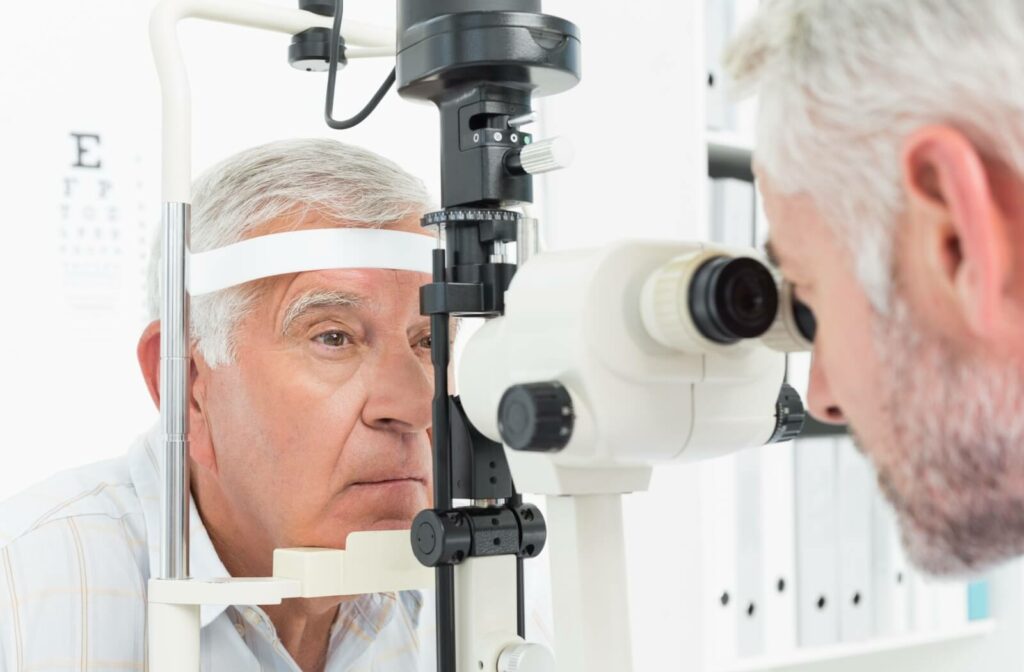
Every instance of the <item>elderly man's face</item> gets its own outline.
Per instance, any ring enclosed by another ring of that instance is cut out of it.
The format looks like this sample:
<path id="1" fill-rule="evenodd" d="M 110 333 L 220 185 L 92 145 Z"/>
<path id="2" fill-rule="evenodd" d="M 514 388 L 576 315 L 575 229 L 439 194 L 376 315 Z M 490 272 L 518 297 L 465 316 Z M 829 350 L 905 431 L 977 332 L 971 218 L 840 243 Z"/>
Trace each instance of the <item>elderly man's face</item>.
<path id="1" fill-rule="evenodd" d="M 817 320 L 817 327 L 807 401 L 812 414 L 824 422 L 842 423 L 852 419 L 861 433 L 868 433 L 881 420 L 877 394 L 872 394 L 873 384 L 881 373 L 872 340 L 873 315 L 869 302 L 856 277 L 850 256 L 835 235 L 823 221 L 811 198 L 806 195 L 782 195 L 774 189 L 769 178 L 761 177 L 759 186 L 771 225 L 770 254 L 782 273 L 793 286 L 796 297 L 811 308 Z"/>
<path id="2" fill-rule="evenodd" d="M 909 140 L 905 158 L 907 207 L 895 229 L 894 280 L 890 310 L 883 316 L 873 308 L 854 271 L 852 257 L 808 195 L 783 195 L 761 174 L 760 186 L 771 225 L 771 247 L 784 275 L 795 284 L 797 294 L 818 318 L 807 404 L 812 414 L 825 421 L 849 423 L 859 445 L 876 466 L 879 484 L 898 513 L 907 551 L 918 566 L 938 574 L 977 569 L 1024 552 L 1024 340 L 1024 274 L 1019 272 L 1024 241 L 1024 195 L 1006 167 L 982 164 L 973 149 L 955 132 L 930 128 Z"/>
<path id="3" fill-rule="evenodd" d="M 343 547 L 349 531 L 406 528 L 416 513 L 430 505 L 431 455 L 429 436 L 433 379 L 430 357 L 429 320 L 419 314 L 418 290 L 430 277 L 421 273 L 375 269 L 307 272 L 265 280 L 252 309 L 238 324 L 236 360 L 230 365 L 210 370 L 199 361 L 194 393 L 203 412 L 199 437 L 212 443 L 213 471 L 241 529 L 259 530 L 273 546 Z M 409 220 L 389 228 L 422 233 L 417 220 Z M 314 222 L 304 228 L 331 226 L 327 222 Z"/>

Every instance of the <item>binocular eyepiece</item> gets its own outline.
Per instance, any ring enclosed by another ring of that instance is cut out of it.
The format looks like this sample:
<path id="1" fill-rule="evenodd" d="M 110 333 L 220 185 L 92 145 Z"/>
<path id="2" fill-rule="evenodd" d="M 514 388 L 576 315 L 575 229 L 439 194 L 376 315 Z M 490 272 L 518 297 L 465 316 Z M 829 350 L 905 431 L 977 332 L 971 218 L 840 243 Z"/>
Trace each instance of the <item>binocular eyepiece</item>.
<path id="1" fill-rule="evenodd" d="M 666 347 L 693 353 L 717 351 L 754 339 L 760 339 L 767 347 L 784 352 L 810 350 L 816 327 L 814 317 L 809 308 L 794 297 L 791 284 L 779 280 L 766 265 L 755 257 L 716 251 L 709 251 L 675 259 L 652 273 L 644 285 L 641 311 L 644 324 L 651 337 Z"/>
<path id="2" fill-rule="evenodd" d="M 744 339 L 757 338 L 767 332 L 776 319 L 779 297 L 775 279 L 765 266 L 753 258 L 718 256 L 705 261 L 694 273 L 689 284 L 688 301 L 689 311 L 695 327 L 707 339 L 718 344 L 729 345 Z"/>

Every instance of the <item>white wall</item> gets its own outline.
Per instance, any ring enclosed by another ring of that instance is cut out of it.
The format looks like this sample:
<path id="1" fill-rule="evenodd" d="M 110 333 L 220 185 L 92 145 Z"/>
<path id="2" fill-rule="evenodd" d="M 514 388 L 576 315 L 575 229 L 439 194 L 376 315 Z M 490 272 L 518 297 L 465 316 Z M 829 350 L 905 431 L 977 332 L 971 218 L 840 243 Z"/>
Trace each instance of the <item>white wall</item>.
<path id="1" fill-rule="evenodd" d="M 549 241 L 554 248 L 596 245 L 620 238 L 686 238 L 706 234 L 704 202 L 706 153 L 704 137 L 702 2 L 666 0 L 647 0 L 630 4 L 571 0 L 546 0 L 544 11 L 570 19 L 581 28 L 583 51 L 583 81 L 577 88 L 543 102 L 543 130 L 550 135 L 565 135 L 573 141 L 577 155 L 572 169 L 551 175 L 543 206 Z"/>

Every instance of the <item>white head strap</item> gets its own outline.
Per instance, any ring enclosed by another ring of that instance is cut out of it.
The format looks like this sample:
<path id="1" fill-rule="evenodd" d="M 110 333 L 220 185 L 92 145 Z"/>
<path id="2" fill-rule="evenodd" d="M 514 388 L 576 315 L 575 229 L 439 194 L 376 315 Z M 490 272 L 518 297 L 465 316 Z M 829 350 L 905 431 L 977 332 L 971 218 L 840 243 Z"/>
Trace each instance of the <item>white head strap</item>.
<path id="1" fill-rule="evenodd" d="M 293 231 L 260 236 L 205 252 L 189 254 L 189 292 L 193 297 L 206 294 L 254 280 L 278 275 L 329 269 L 377 268 L 432 273 L 432 252 L 436 246 L 436 239 L 427 235 L 381 229 L 349 228 L 332 228 Z"/>

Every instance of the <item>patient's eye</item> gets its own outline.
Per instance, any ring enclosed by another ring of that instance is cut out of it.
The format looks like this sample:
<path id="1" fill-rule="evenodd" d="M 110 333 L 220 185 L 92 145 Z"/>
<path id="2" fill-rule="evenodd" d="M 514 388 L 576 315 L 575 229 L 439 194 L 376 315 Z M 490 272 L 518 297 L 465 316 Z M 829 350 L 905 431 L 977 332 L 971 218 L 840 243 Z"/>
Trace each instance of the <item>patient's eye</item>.
<path id="1" fill-rule="evenodd" d="M 352 340 L 348 334 L 342 331 L 336 330 L 331 330 L 319 334 L 314 337 L 314 340 L 326 346 L 334 348 L 340 348 L 351 344 Z"/>
<path id="2" fill-rule="evenodd" d="M 430 350 L 432 346 L 432 337 L 428 335 L 420 339 L 417 344 L 419 347 Z"/>

